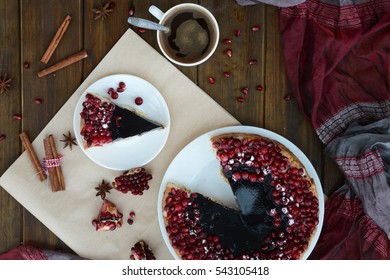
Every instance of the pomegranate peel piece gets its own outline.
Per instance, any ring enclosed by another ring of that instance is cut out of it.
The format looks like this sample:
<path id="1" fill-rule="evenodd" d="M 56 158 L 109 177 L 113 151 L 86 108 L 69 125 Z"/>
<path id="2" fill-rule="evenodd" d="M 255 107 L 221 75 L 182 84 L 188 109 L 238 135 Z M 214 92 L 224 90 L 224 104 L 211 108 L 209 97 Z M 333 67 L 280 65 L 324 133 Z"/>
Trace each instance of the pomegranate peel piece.
<path id="1" fill-rule="evenodd" d="M 115 189 L 123 193 L 127 193 L 129 192 L 135 195 L 143 195 L 143 192 L 149 189 L 148 181 L 152 179 L 152 175 L 147 173 L 145 169 L 140 167 L 138 168 L 134 168 L 115 178 L 112 184 Z"/>
<path id="2" fill-rule="evenodd" d="M 122 220 L 123 215 L 124 214 L 120 213 L 115 204 L 110 201 L 104 198 L 98 217 L 92 221 L 92 223 L 95 227 L 96 231 L 112 231 L 116 229 L 121 227 L 123 223 L 123 218 Z"/>
<path id="3" fill-rule="evenodd" d="M 134 244 L 134 245 L 131 249 L 132 254 L 130 255 L 130 259 L 135 260 L 154 260 L 156 259 L 151 249 L 146 242 L 141 240 Z"/>

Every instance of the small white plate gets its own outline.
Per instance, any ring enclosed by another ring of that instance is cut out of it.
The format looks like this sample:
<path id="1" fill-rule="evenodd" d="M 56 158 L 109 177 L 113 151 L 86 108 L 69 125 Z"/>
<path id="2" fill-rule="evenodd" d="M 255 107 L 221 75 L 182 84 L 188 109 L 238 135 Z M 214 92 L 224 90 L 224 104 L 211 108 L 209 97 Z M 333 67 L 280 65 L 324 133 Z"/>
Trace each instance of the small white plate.
<path id="1" fill-rule="evenodd" d="M 195 139 L 179 152 L 169 166 L 164 176 L 160 187 L 158 199 L 158 216 L 160 228 L 165 242 L 167 246 L 174 258 L 179 259 L 170 242 L 165 227 L 162 212 L 162 200 L 167 182 L 172 182 L 180 186 L 184 186 L 191 191 L 200 193 L 206 196 L 213 198 L 227 206 L 237 209 L 235 199 L 228 183 L 221 174 L 220 164 L 213 149 L 210 139 L 214 136 L 227 133 L 243 133 L 254 134 L 278 141 L 290 150 L 302 163 L 305 167 L 310 177 L 314 180 L 317 189 L 319 204 L 319 222 L 317 229 L 308 249 L 302 258 L 307 259 L 314 247 L 318 239 L 322 227 L 324 211 L 324 202 L 323 193 L 320 181 L 314 168 L 309 160 L 302 151 L 287 139 L 271 131 L 256 127 L 246 126 L 233 126 L 217 129 L 209 132 Z"/>
<path id="2" fill-rule="evenodd" d="M 155 158 L 163 148 L 168 138 L 170 127 L 170 117 L 167 105 L 162 95 L 155 87 L 145 80 L 136 76 L 124 74 L 115 74 L 103 78 L 91 84 L 81 96 L 76 106 L 74 114 L 74 131 L 78 144 L 85 154 L 94 162 L 106 168 L 114 170 L 126 170 L 137 167 L 143 166 Z M 158 129 L 139 135 L 111 143 L 101 147 L 93 147 L 88 149 L 84 149 L 80 132 L 80 113 L 83 107 L 82 104 L 87 93 L 92 93 L 105 98 L 111 99 L 107 92 L 110 87 L 116 89 L 121 81 L 126 84 L 126 90 L 119 94 L 119 98 L 115 100 L 110 99 L 116 104 L 132 108 L 146 117 L 163 125 L 165 129 Z M 143 104 L 139 106 L 134 103 L 135 97 L 141 97 L 143 100 Z"/>

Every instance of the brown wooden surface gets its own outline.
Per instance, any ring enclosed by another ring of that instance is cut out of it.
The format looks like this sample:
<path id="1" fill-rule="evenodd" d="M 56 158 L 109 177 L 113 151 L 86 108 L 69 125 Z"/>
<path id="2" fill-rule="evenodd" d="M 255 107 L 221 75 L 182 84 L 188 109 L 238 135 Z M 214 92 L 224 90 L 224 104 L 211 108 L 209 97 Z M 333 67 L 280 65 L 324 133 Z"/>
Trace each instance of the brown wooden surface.
<path id="1" fill-rule="evenodd" d="M 35 0 L 7 1 L 0 0 L 0 77 L 7 73 L 12 79 L 12 87 L 8 92 L 0 96 L 0 134 L 4 134 L 8 137 L 0 143 L 0 174 L 1 176 L 23 151 L 18 134 L 23 130 L 27 131 L 32 141 L 128 28 L 127 19 L 129 7 L 135 6 L 135 16 L 154 20 L 147 10 L 152 3 L 164 10 L 184 1 L 146 0 L 116 0 L 114 11 L 106 20 L 94 20 L 92 10 L 99 5 L 101 1 L 85 0 L 52 1 Z M 294 143 L 306 154 L 313 164 L 322 182 L 325 194 L 329 195 L 343 182 L 342 176 L 333 162 L 324 155 L 324 148 L 309 123 L 298 110 L 293 99 L 287 103 L 283 98 L 289 91 L 282 54 L 282 48 L 279 33 L 278 8 L 262 4 L 249 7 L 238 6 L 234 0 L 202 0 L 189 2 L 199 3 L 207 8 L 215 15 L 220 27 L 221 40 L 229 37 L 233 42 L 228 46 L 220 43 L 214 55 L 206 62 L 198 67 L 177 67 L 186 75 L 244 125 L 252 125 L 269 129 L 284 136 Z M 0 253 L 8 250 L 22 243 L 72 252 L 68 247 L 0 187 Z M 41 79 L 37 77 L 37 72 L 85 48 L 90 56 L 86 59 Z M 72 20 L 58 47 L 47 65 L 39 61 L 66 15 L 70 15 Z M 155 32 L 147 31 L 140 36 L 158 50 Z M 239 104 L 236 100 L 242 87 L 249 87 L 249 93 L 245 102 Z M 226 48 L 232 48 L 233 55 L 230 59 L 223 53 Z M 262 30 L 255 32 L 249 30 L 252 25 L 260 25 Z M 23 118 L 20 122 L 11 117 L 16 113 L 22 114 Z M 252 67 L 247 64 L 249 59 L 256 59 L 258 63 Z M 208 83 L 208 76 L 213 76 L 216 80 L 214 86 Z M 42 98 L 43 104 L 37 105 L 32 101 L 36 98 Z M 233 32 L 237 29 L 241 29 L 241 36 L 236 38 Z M 264 91 L 260 92 L 255 89 L 257 85 L 264 85 Z M 24 69 L 22 64 L 26 61 L 30 63 L 30 69 Z M 230 79 L 223 76 L 224 70 L 230 72 Z"/>

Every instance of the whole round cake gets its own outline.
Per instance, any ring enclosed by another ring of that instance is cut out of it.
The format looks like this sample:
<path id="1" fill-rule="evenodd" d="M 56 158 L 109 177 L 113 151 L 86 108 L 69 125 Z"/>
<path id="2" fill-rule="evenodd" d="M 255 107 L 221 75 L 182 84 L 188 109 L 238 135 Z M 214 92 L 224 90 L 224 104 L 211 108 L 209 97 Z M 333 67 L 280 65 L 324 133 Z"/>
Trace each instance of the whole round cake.
<path id="1" fill-rule="evenodd" d="M 170 242 L 176 253 L 182 259 L 301 259 L 308 248 L 317 228 L 319 221 L 319 202 L 314 181 L 308 174 L 304 166 L 298 158 L 282 144 L 274 140 L 253 134 L 239 133 L 217 135 L 210 139 L 216 156 L 220 164 L 221 175 L 227 180 L 235 197 L 238 209 L 229 208 L 213 198 L 208 197 L 181 186 L 168 182 L 166 186 L 162 202 L 164 223 Z"/>

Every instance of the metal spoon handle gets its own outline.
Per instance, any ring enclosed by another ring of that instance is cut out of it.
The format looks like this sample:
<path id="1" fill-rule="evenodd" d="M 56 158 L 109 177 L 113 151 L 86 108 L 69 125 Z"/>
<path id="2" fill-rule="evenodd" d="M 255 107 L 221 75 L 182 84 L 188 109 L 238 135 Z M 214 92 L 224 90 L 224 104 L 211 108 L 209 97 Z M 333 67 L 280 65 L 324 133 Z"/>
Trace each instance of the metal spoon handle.
<path id="1" fill-rule="evenodd" d="M 133 17 L 129 17 L 128 19 L 128 23 L 135 26 L 142 28 L 154 30 L 160 30 L 164 32 L 169 32 L 169 28 L 165 26 L 159 24 L 145 19 Z"/>

